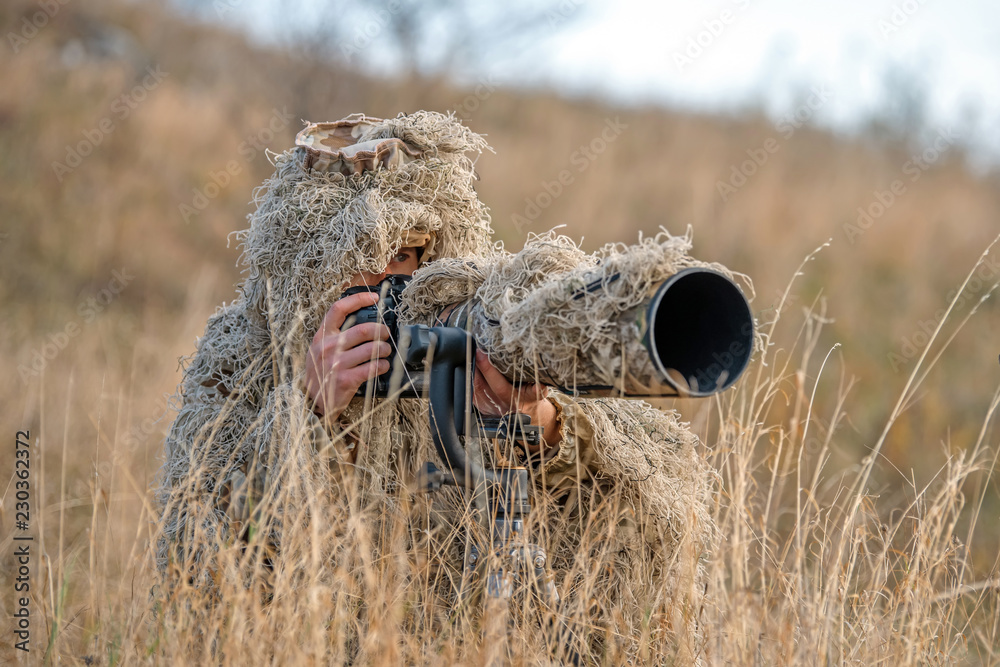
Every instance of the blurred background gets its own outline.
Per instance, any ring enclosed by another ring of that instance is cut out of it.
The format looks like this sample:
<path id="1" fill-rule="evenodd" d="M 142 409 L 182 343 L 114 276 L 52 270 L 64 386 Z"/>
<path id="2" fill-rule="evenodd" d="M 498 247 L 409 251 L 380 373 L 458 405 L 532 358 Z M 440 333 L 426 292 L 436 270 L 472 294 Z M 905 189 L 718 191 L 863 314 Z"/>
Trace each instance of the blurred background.
<path id="1" fill-rule="evenodd" d="M 787 383 L 789 410 L 800 385 L 817 392 L 808 448 L 826 438 L 841 386 L 851 385 L 835 432 L 828 474 L 854 469 L 873 445 L 934 330 L 944 322 L 928 359 L 940 355 L 889 435 L 871 487 L 891 508 L 904 504 L 952 455 L 975 444 L 1000 377 L 1000 310 L 991 294 L 1000 279 L 1000 251 L 994 250 L 976 267 L 1000 228 L 1000 6 L 983 1 L 853 0 L 824 5 L 789 0 L 482 2 L 394 0 L 390 2 L 7 0 L 0 7 L 0 280 L 3 423 L 9 435 L 29 428 L 38 445 L 41 521 L 59 521 L 59 550 L 86 550 L 95 501 L 119 543 L 122 572 L 149 517 L 142 514 L 168 425 L 167 400 L 180 378 L 179 357 L 190 354 L 209 314 L 236 294 L 238 249 L 228 236 L 245 226 L 252 192 L 272 170 L 265 152 L 289 148 L 303 121 L 331 121 L 355 112 L 384 117 L 421 109 L 453 112 L 494 146 L 477 164 L 479 191 L 508 250 L 555 226 L 590 249 L 666 229 L 678 235 L 692 229 L 695 257 L 723 263 L 753 279 L 760 321 L 772 320 L 786 286 L 795 278 L 773 345 L 791 350 L 811 309 L 824 323 L 813 361 Z M 991 521 L 978 546 L 977 566 L 989 571 L 995 557 L 997 529 Z M 978 475 L 968 493 L 985 496 L 990 517 L 1000 511 L 997 488 Z M 11 532 L 9 497 L 4 497 L 2 539 Z M 997 433 L 988 422 L 984 438 L 995 449 Z M 819 363 L 837 344 L 821 377 Z"/>

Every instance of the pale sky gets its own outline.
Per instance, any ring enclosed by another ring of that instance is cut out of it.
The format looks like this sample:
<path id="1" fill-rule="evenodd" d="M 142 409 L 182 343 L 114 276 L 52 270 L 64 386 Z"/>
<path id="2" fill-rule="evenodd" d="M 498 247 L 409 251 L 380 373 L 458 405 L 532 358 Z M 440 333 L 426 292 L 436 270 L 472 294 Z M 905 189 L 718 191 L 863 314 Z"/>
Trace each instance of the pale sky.
<path id="1" fill-rule="evenodd" d="M 985 0 L 827 0 L 708 0 L 699 2 L 674 0 L 562 0 L 560 8 L 570 21 L 555 13 L 547 18 L 556 28 L 540 31 L 534 50 L 491 60 L 488 74 L 510 85 L 549 85 L 568 92 L 606 95 L 626 104 L 651 102 L 710 111 L 734 111 L 750 106 L 763 107 L 775 121 L 796 108 L 814 87 L 824 87 L 830 98 L 812 116 L 816 123 L 848 131 L 885 104 L 887 74 L 894 70 L 925 89 L 931 127 L 959 126 L 965 142 L 1000 164 L 1000 2 Z M 263 20 L 253 18 L 254 0 L 217 0 L 241 5 L 243 18 L 257 34 L 268 31 Z M 475 14 L 477 6 L 494 7 L 485 0 L 469 0 L 468 13 Z M 366 55 L 377 55 L 384 50 L 371 47 Z"/>
<path id="2" fill-rule="evenodd" d="M 938 1 L 934 0 L 839 0 L 835 2 L 780 0 L 712 0 L 705 2 L 622 0 L 578 5 L 582 16 L 565 31 L 545 44 L 544 78 L 561 88 L 607 92 L 627 101 L 661 101 L 681 106 L 715 110 L 737 108 L 756 101 L 776 118 L 790 111 L 813 86 L 825 85 L 833 96 L 815 115 L 821 122 L 848 129 L 884 102 L 886 73 L 895 68 L 924 79 L 931 126 L 954 124 L 969 127 L 971 113 L 979 114 L 968 136 L 973 143 L 989 144 L 1000 155 L 1000 17 L 1000 3 L 983 0 Z"/>

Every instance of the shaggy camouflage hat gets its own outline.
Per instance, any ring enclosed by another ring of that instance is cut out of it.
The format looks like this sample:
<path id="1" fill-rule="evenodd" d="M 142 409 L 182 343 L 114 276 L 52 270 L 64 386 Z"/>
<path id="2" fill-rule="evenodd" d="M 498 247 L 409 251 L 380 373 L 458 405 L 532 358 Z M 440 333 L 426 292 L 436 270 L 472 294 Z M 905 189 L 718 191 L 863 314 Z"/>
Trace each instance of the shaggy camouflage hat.
<path id="1" fill-rule="evenodd" d="M 401 247 L 421 247 L 424 263 L 443 257 L 482 258 L 494 255 L 489 211 L 474 192 L 474 155 L 490 149 L 484 139 L 450 115 L 421 111 L 387 120 L 356 114 L 331 123 L 310 123 L 297 135 L 296 146 L 274 157 L 275 172 L 255 193 L 256 210 L 249 216 L 250 228 L 237 234 L 243 246 L 241 261 L 247 274 L 242 287 L 247 300 L 247 314 L 287 340 L 304 337 L 317 326 L 350 277 L 363 271 L 379 274 Z"/>

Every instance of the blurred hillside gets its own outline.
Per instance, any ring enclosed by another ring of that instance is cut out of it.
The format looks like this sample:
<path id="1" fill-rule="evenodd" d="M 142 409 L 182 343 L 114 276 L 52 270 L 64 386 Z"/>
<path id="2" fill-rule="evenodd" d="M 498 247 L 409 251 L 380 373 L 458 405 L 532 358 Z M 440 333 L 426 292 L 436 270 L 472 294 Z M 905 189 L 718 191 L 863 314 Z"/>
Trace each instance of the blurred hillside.
<path id="1" fill-rule="evenodd" d="M 333 120 L 357 111 L 384 117 L 418 109 L 453 110 L 496 148 L 478 162 L 480 196 L 490 207 L 499 237 L 516 250 L 527 234 L 560 225 L 588 249 L 665 228 L 677 235 L 692 226 L 697 257 L 723 263 L 753 278 L 758 295 L 753 305 L 765 320 L 803 257 L 832 237 L 832 241 L 795 284 L 793 311 L 823 299 L 829 319 L 819 347 L 840 343 L 820 387 L 820 407 L 830 409 L 841 374 L 856 378 L 835 461 L 847 466 L 872 443 L 915 362 L 925 335 L 982 251 L 1000 230 L 1000 177 L 973 173 L 946 132 L 930 160 L 905 142 L 872 137 L 843 139 L 809 126 L 810 109 L 823 104 L 823 94 L 805 92 L 799 121 L 773 124 L 762 117 L 707 117 L 655 108 L 620 109 L 595 101 L 503 89 L 486 80 L 462 89 L 441 80 L 377 80 L 338 66 L 297 60 L 282 52 L 252 46 L 241 35 L 183 20 L 152 3 L 68 3 L 25 38 L 40 5 L 18 0 L 0 6 L 2 33 L 22 35 L 0 50 L 0 219 L 0 298 L 5 316 L 0 334 L 10 380 L 5 384 L 4 423 L 37 419 L 39 404 L 70 405 L 64 386 L 70 376 L 96 404 L 76 407 L 80 438 L 107 428 L 128 430 L 150 419 L 178 379 L 175 358 L 190 353 L 206 318 L 220 302 L 233 299 L 238 251 L 226 237 L 244 226 L 251 192 L 271 171 L 263 149 L 278 151 L 290 146 L 302 120 Z M 967 324 L 922 386 L 921 396 L 891 432 L 885 453 L 904 478 L 927 475 L 942 463 L 942 449 L 968 447 L 978 433 L 989 398 L 997 385 L 1000 309 L 992 299 Z M 1000 252 L 994 251 L 988 271 L 982 271 L 945 329 L 951 330 L 1000 277 Z M 140 428 L 149 459 L 137 480 L 152 474 L 161 424 Z M 123 413 L 102 414 L 100 401 L 122 394 L 131 402 Z M 45 345 L 56 345 L 61 352 L 46 359 Z"/>

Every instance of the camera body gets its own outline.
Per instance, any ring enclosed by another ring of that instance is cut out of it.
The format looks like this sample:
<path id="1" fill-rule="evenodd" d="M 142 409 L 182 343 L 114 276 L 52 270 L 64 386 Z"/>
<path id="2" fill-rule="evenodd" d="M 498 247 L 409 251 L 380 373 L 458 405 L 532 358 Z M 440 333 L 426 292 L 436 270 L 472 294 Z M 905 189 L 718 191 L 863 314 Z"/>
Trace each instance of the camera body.
<path id="1" fill-rule="evenodd" d="M 377 285 L 352 287 L 345 290 L 341 298 L 355 294 L 367 292 L 379 293 L 380 300 L 375 304 L 361 308 L 348 318 L 341 330 L 363 323 L 382 323 L 390 330 L 389 342 L 392 348 L 389 356 L 390 370 L 363 384 L 355 395 L 363 396 L 367 394 L 370 385 L 374 385 L 372 394 L 377 397 L 386 397 L 390 395 L 410 398 L 419 396 L 424 372 L 423 359 L 408 360 L 405 354 L 400 354 L 401 343 L 404 350 L 408 347 L 405 341 L 401 341 L 398 317 L 398 309 L 403 291 L 411 279 L 408 275 L 393 274 L 388 276 Z"/>
<path id="2" fill-rule="evenodd" d="M 439 404 L 450 403 L 455 432 L 459 435 L 465 435 L 465 372 L 475 372 L 475 356 L 468 356 L 475 348 L 470 334 L 464 330 L 464 317 L 449 316 L 447 326 L 432 328 L 422 325 L 399 326 L 398 311 L 402 293 L 410 281 L 410 276 L 394 274 L 386 277 L 379 285 L 347 288 L 341 298 L 364 292 L 377 292 L 381 297 L 377 303 L 360 309 L 345 322 L 342 330 L 363 323 L 381 323 L 389 328 L 391 351 L 389 356 L 390 370 L 362 385 L 355 395 L 365 397 L 370 390 L 374 397 L 416 398 L 429 396 L 433 405 L 435 399 L 430 379 L 436 368 L 447 368 L 451 357 L 457 355 L 463 358 L 462 367 L 447 370 L 445 375 L 455 375 L 455 387 L 447 386 L 437 398 Z M 541 443 L 542 428 L 531 424 L 528 415 L 514 413 L 500 417 L 483 416 L 475 410 L 479 436 L 490 439 L 513 439 L 535 447 Z M 439 348 L 435 356 L 429 352 L 435 347 Z"/>

